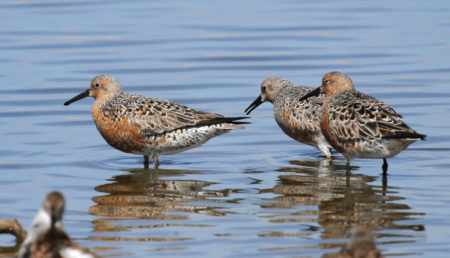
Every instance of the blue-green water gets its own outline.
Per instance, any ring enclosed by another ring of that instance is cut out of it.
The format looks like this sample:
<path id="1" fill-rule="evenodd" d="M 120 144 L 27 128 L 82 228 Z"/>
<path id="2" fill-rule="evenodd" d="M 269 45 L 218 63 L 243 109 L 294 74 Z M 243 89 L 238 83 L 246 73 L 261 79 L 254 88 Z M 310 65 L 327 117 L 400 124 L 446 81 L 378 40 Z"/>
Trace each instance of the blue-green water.
<path id="1" fill-rule="evenodd" d="M 345 241 L 345 232 L 352 224 L 365 224 L 374 228 L 378 246 L 386 256 L 446 257 L 450 251 L 450 147 L 450 76 L 450 2 L 439 1 L 151 1 L 5 1 L 0 4 L 0 179 L 0 218 L 16 217 L 27 229 L 46 193 L 57 188 L 64 193 L 67 203 L 64 226 L 73 239 L 105 256 L 140 257 L 229 257 L 244 256 L 267 257 L 316 257 L 338 251 Z M 252 123 L 244 130 L 234 131 L 214 139 L 197 149 L 161 158 L 161 170 L 143 170 L 142 157 L 123 153 L 109 147 L 97 132 L 90 113 L 91 99 L 82 100 L 68 107 L 62 105 L 65 101 L 87 88 L 91 79 L 99 73 L 110 73 L 121 82 L 125 91 L 172 100 L 203 110 L 233 116 L 243 115 L 243 111 L 259 93 L 259 85 L 267 76 L 282 76 L 298 84 L 319 85 L 323 74 L 332 70 L 339 70 L 351 76 L 357 88 L 392 105 L 415 130 L 428 135 L 427 141 L 416 143 L 390 161 L 387 187 L 382 187 L 381 160 L 354 160 L 351 177 L 345 175 L 345 160 L 338 153 L 330 165 L 311 147 L 297 143 L 282 133 L 274 121 L 270 103 L 252 112 Z M 14 239 L 1 237 L 2 245 L 13 244 Z"/>

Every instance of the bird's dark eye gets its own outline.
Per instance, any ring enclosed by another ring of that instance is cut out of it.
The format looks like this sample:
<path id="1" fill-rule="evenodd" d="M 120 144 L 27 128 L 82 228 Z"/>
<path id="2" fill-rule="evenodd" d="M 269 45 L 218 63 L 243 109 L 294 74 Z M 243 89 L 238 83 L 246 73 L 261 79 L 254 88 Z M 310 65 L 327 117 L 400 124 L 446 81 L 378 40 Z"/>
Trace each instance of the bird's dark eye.
<path id="1" fill-rule="evenodd" d="M 94 86 L 95 88 L 99 88 L 100 86 L 100 84 L 99 83 L 95 83 Z"/>
<path id="2" fill-rule="evenodd" d="M 266 91 L 266 87 L 264 85 L 262 88 L 262 91 Z"/>
<path id="3" fill-rule="evenodd" d="M 324 84 L 329 84 L 331 82 L 328 80 L 324 80 Z"/>

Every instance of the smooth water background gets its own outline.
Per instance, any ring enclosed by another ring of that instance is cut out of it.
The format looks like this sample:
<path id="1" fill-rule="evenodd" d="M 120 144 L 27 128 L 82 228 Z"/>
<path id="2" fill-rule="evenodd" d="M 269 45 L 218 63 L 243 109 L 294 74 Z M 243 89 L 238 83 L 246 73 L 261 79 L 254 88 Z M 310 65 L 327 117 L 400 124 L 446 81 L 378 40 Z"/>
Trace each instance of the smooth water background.
<path id="1" fill-rule="evenodd" d="M 63 226 L 75 240 L 104 256 L 135 257 L 316 257 L 338 251 L 345 241 L 345 231 L 354 224 L 365 224 L 375 229 L 377 244 L 385 255 L 416 257 L 446 257 L 450 252 L 450 107 L 450 1 L 124 1 L 55 1 L 2 1 L 0 7 L 0 218 L 16 217 L 27 229 L 47 192 L 57 189 L 64 193 L 67 203 Z M 319 86 L 322 74 L 332 70 L 339 70 L 351 76 L 358 89 L 383 100 L 393 106 L 415 130 L 428 135 L 427 141 L 417 143 L 390 160 L 388 183 L 384 188 L 381 178 L 381 160 L 354 160 L 351 177 L 345 176 L 345 160 L 338 153 L 330 164 L 315 149 L 298 143 L 283 134 L 273 119 L 272 106 L 266 103 L 252 113 L 251 124 L 244 130 L 234 131 L 211 140 L 202 147 L 176 155 L 161 157 L 161 170 L 143 169 L 143 157 L 122 153 L 109 147 L 97 132 L 90 113 L 91 99 L 82 100 L 67 107 L 61 104 L 86 89 L 94 76 L 103 73 L 113 74 L 122 84 L 125 91 L 172 100 L 203 110 L 239 117 L 259 93 L 259 85 L 268 76 L 282 76 L 298 84 Z M 1 245 L 14 245 L 14 239 L 1 236 Z"/>

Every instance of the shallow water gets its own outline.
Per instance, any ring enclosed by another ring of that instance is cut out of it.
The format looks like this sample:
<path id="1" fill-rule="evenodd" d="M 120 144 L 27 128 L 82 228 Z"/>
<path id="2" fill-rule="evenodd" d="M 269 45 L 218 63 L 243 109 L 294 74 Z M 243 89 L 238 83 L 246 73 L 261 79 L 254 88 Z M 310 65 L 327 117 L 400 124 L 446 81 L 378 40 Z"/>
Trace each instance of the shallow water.
<path id="1" fill-rule="evenodd" d="M 46 193 L 56 188 L 64 193 L 67 203 L 64 227 L 74 239 L 104 256 L 141 257 L 155 256 L 218 257 L 244 256 L 271 257 L 316 257 L 338 251 L 345 241 L 345 231 L 354 224 L 365 224 L 375 229 L 376 241 L 383 254 L 392 256 L 443 257 L 449 253 L 450 209 L 450 132 L 449 100 L 450 96 L 450 27 L 450 2 L 423 1 L 393 2 L 322 1 L 318 3 L 307 1 L 138 1 L 130 2 L 96 1 L 12 1 L 0 3 L 0 48 L 0 138 L 0 218 L 16 217 L 27 229 Z M 87 88 L 91 79 L 99 73 L 113 74 L 127 91 L 172 100 L 203 110 L 239 117 L 259 92 L 259 84 L 268 76 L 283 76 L 297 84 L 318 86 L 323 73 L 337 69 L 352 77 L 358 89 L 379 98 L 392 105 L 415 130 L 428 135 L 427 141 L 416 143 L 391 160 L 387 185 L 382 182 L 380 160 L 354 160 L 351 177 L 345 175 L 345 160 L 337 153 L 331 163 L 324 160 L 315 149 L 295 142 L 282 133 L 274 121 L 271 104 L 264 104 L 252 113 L 252 123 L 244 130 L 234 131 L 211 140 L 202 147 L 175 155 L 161 157 L 161 170 L 143 169 L 142 157 L 119 152 L 108 146 L 97 131 L 90 115 L 91 98 L 64 107 L 62 103 Z M 13 245 L 15 239 L 1 236 L 0 245 Z"/>

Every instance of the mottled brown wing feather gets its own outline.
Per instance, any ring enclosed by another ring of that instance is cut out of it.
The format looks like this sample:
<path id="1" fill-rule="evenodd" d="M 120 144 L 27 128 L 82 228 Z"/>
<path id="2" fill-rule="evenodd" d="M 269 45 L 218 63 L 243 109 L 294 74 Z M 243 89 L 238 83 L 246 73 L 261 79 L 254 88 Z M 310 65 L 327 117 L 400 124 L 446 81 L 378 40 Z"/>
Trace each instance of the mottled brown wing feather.
<path id="1" fill-rule="evenodd" d="M 195 110 L 189 107 L 171 101 L 153 98 L 148 98 L 140 95 L 130 94 L 124 94 L 113 100 L 113 103 L 108 103 L 107 108 L 116 110 L 111 110 L 110 114 L 120 114 L 113 118 L 116 119 L 120 117 L 120 116 L 125 117 L 135 126 L 147 135 L 158 134 L 179 129 L 200 125 L 205 125 L 213 123 L 220 123 L 221 119 L 225 122 L 233 122 L 233 118 L 227 118 L 219 114 L 217 114 Z M 234 118 L 235 121 L 243 118 Z M 117 110 L 121 110 L 121 112 L 117 112 Z"/>
<path id="2" fill-rule="evenodd" d="M 282 124 L 281 128 L 291 128 L 294 130 L 305 130 L 309 132 L 312 131 L 320 131 L 320 114 L 324 96 L 322 95 L 318 97 L 312 97 L 302 101 L 299 99 L 312 90 L 312 87 L 304 86 L 298 86 L 293 88 L 288 92 L 283 92 L 286 99 L 285 101 L 279 102 L 282 104 L 275 104 L 274 110 L 276 114 L 275 118 L 279 124 Z"/>
<path id="3" fill-rule="evenodd" d="M 402 116 L 397 113 L 385 103 L 379 100 L 360 92 L 347 92 L 333 97 L 329 104 L 328 113 L 330 117 L 330 124 L 331 130 L 335 137 L 342 141 L 357 140 L 363 138 L 367 140 L 386 138 L 422 138 L 423 135 L 418 134 L 401 120 Z"/>

